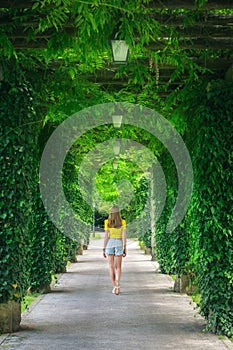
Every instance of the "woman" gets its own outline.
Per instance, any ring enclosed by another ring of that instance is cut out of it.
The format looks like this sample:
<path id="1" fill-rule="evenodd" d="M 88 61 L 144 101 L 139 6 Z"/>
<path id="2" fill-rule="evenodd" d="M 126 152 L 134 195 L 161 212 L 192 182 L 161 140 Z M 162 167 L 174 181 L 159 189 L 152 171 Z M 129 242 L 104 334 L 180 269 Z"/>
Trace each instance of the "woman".
<path id="1" fill-rule="evenodd" d="M 108 257 L 110 271 L 110 275 L 113 286 L 112 294 L 120 295 L 120 281 L 121 275 L 122 257 L 126 257 L 126 221 L 121 218 L 120 210 L 118 206 L 113 206 L 110 210 L 108 219 L 104 221 L 105 234 L 103 251 L 103 255 L 106 259 L 107 255 Z"/>

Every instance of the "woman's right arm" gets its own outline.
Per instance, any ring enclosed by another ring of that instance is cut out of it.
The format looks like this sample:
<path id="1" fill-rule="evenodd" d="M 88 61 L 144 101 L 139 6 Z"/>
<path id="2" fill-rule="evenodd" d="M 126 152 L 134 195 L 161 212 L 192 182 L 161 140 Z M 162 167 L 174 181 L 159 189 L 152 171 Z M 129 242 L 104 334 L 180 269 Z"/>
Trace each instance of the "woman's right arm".
<path id="1" fill-rule="evenodd" d="M 103 251 L 103 255 L 106 259 L 106 256 L 105 251 L 108 240 L 109 236 L 108 238 L 109 234 L 108 236 L 108 230 L 105 230 L 104 242 Z"/>
<path id="2" fill-rule="evenodd" d="M 123 248 L 124 253 L 123 251 L 123 257 L 127 256 L 126 255 L 126 242 L 127 244 L 126 239 L 126 229 L 123 229 L 122 232 Z"/>

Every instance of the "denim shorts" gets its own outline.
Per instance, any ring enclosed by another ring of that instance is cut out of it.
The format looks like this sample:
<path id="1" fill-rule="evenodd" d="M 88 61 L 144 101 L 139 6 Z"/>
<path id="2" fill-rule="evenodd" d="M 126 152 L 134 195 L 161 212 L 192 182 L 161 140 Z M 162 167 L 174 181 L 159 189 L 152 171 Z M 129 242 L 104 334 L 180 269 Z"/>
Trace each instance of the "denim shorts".
<path id="1" fill-rule="evenodd" d="M 105 249 L 106 254 L 111 255 L 119 256 L 123 255 L 123 243 L 122 239 L 110 238 L 109 238 L 107 243 L 106 250 Z"/>

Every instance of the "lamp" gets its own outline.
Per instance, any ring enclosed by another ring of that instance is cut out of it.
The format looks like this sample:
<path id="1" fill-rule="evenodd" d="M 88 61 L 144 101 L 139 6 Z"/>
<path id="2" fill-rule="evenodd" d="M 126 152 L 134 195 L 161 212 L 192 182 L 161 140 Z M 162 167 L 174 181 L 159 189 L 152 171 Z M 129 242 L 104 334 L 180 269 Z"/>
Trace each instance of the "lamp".
<path id="1" fill-rule="evenodd" d="M 120 128 L 122 123 L 122 119 L 124 117 L 121 115 L 112 115 L 113 123 L 115 128 Z"/>
<path id="2" fill-rule="evenodd" d="M 114 145 L 113 146 L 114 153 L 117 157 L 119 155 L 120 151 L 120 141 L 118 140 L 116 140 Z"/>
<path id="3" fill-rule="evenodd" d="M 114 158 L 113 163 L 113 169 L 116 170 L 118 169 L 118 162 L 117 158 Z"/>
<path id="4" fill-rule="evenodd" d="M 119 40 L 113 39 L 115 40 L 111 40 L 111 46 L 113 58 L 114 63 L 119 64 L 123 64 L 127 63 L 128 59 L 129 52 L 129 48 L 125 41 L 126 40 Z"/>

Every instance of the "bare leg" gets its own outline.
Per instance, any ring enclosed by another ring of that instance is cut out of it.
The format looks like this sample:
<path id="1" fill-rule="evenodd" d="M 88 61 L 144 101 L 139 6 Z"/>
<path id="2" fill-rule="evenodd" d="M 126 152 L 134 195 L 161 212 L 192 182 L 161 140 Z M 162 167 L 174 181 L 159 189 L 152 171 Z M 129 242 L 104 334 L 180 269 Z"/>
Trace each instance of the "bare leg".
<path id="1" fill-rule="evenodd" d="M 122 267 L 122 256 L 115 256 L 115 262 L 116 274 L 115 278 L 116 276 L 116 286 L 118 287 L 116 293 L 119 294 L 120 294 L 120 290 L 119 285 L 120 287 L 120 282 Z"/>
<path id="2" fill-rule="evenodd" d="M 114 288 L 115 286 L 115 271 L 114 260 L 114 256 L 113 254 L 109 254 L 108 257 L 109 267 L 110 271 L 110 275 L 113 286 Z"/>

